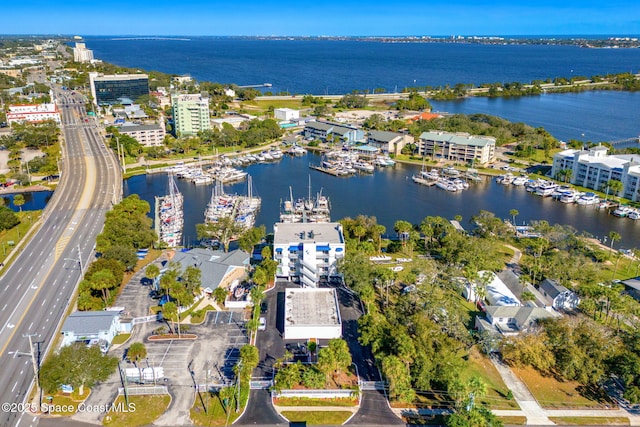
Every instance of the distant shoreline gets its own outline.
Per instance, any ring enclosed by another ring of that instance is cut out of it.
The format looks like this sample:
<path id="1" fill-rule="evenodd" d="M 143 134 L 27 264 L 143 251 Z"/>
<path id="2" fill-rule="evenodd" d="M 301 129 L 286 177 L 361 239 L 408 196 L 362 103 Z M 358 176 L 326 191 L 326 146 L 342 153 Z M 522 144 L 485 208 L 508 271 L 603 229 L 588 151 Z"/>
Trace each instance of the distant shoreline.
<path id="1" fill-rule="evenodd" d="M 586 48 L 640 48 L 640 35 L 556 35 L 550 36 L 528 35 L 513 35 L 509 36 L 493 35 L 414 36 L 410 35 L 398 36 L 291 36 L 284 35 L 278 36 L 248 36 L 232 35 L 226 36 L 214 35 L 90 35 L 87 38 L 106 38 L 114 40 L 146 40 L 189 41 L 200 38 L 223 39 L 256 40 L 291 41 L 346 41 L 392 43 L 446 43 L 469 44 L 502 45 L 559 45 L 574 46 Z"/>

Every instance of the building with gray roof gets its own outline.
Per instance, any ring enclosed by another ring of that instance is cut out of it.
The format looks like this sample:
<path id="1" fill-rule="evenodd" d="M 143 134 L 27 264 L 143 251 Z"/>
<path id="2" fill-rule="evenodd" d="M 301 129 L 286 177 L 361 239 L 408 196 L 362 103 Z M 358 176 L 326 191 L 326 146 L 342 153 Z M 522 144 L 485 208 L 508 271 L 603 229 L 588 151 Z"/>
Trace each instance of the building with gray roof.
<path id="1" fill-rule="evenodd" d="M 405 145 L 414 142 L 414 139 L 411 135 L 386 131 L 369 131 L 367 139 L 367 144 L 377 148 L 384 152 L 392 154 L 400 154 Z"/>
<path id="2" fill-rule="evenodd" d="M 485 316 L 476 316 L 475 325 L 478 330 L 508 336 L 516 335 L 527 331 L 540 320 L 559 317 L 559 313 L 539 307 L 525 306 L 487 306 Z"/>
<path id="3" fill-rule="evenodd" d="M 545 305 L 550 306 L 557 310 L 575 310 L 579 304 L 580 300 L 576 293 L 559 284 L 559 283 L 551 279 L 546 278 L 540 283 L 538 291 L 542 294 Z"/>
<path id="4" fill-rule="evenodd" d="M 453 133 L 440 131 L 429 131 L 424 132 L 420 135 L 418 144 L 419 154 L 427 157 L 438 158 L 460 162 L 469 163 L 477 162 L 483 164 L 489 163 L 495 161 L 496 139 L 488 136 L 474 136 L 464 132 Z"/>
<path id="5" fill-rule="evenodd" d="M 250 254 L 239 249 L 226 253 L 222 251 L 215 251 L 208 249 L 200 248 L 196 248 L 185 252 L 180 252 L 176 253 L 172 260 L 180 265 L 183 271 L 189 266 L 193 266 L 200 269 L 203 289 L 207 288 L 214 290 L 219 287 L 227 288 L 231 289 L 235 288 L 246 275 L 247 269 L 250 262 Z"/>
<path id="6" fill-rule="evenodd" d="M 304 133 L 305 138 L 311 138 L 326 141 L 334 138 L 335 137 L 339 139 L 341 143 L 348 145 L 353 144 L 364 139 L 364 132 L 360 129 L 353 126 L 320 121 L 310 121 L 305 124 Z"/>
<path id="7" fill-rule="evenodd" d="M 99 344 L 102 350 L 106 351 L 110 346 L 114 337 L 120 332 L 120 315 L 118 311 L 78 311 L 71 314 L 65 321 L 61 331 L 63 336 L 62 341 L 62 346 L 67 346 L 79 341 L 87 342 L 87 345 Z"/>
<path id="8" fill-rule="evenodd" d="M 138 125 L 132 124 L 126 124 L 119 128 L 120 133 L 130 136 L 137 140 L 142 145 L 146 147 L 155 146 L 163 146 L 163 144 L 166 133 L 164 126 L 157 124 Z"/>

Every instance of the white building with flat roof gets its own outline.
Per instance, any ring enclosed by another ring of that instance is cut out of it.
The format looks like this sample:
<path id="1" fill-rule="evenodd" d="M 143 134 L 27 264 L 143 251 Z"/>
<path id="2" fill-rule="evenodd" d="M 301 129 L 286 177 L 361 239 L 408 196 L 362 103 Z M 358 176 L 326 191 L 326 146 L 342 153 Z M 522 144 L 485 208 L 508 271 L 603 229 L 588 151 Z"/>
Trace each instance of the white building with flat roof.
<path id="1" fill-rule="evenodd" d="M 326 280 L 330 277 L 337 275 L 337 261 L 345 256 L 345 243 L 342 225 L 338 223 L 275 223 L 274 228 L 274 255 L 278 265 L 276 276 L 287 280 L 299 282 L 305 286 L 316 288 L 321 280 Z"/>
<path id="2" fill-rule="evenodd" d="M 287 121 L 292 121 L 296 120 L 300 118 L 300 114 L 299 110 L 292 109 L 288 108 L 275 108 L 274 111 L 274 116 L 276 120 Z"/>
<path id="3" fill-rule="evenodd" d="M 598 146 L 583 150 L 570 149 L 562 151 L 554 155 L 551 173 L 553 177 L 560 177 L 563 171 L 570 171 L 570 183 L 600 191 L 607 191 L 607 183 L 612 180 L 620 181 L 623 185 L 622 193 L 616 195 L 635 201 L 640 200 L 640 155 L 633 154 L 623 155 L 607 155 L 608 148 L 603 146 Z"/>
<path id="4" fill-rule="evenodd" d="M 312 338 L 329 340 L 342 337 L 342 330 L 341 319 L 336 290 L 332 288 L 315 289 L 311 288 L 290 288 L 285 290 L 285 305 L 284 338 L 288 340 L 307 340 Z"/>
<path id="5" fill-rule="evenodd" d="M 13 123 L 21 123 L 25 122 L 32 123 L 36 123 L 51 120 L 60 125 L 61 119 L 60 113 L 55 103 L 46 103 L 44 104 L 28 104 L 10 105 L 9 110 L 6 115 L 8 123 L 10 127 Z"/>

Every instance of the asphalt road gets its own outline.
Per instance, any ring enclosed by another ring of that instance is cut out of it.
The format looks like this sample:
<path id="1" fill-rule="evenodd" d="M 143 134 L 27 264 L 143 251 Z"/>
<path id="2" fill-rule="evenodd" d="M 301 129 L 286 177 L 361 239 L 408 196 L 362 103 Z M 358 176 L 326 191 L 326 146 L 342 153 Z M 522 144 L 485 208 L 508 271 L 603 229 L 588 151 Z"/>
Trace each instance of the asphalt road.
<path id="1" fill-rule="evenodd" d="M 0 386 L 0 403 L 11 404 L 8 408 L 4 406 L 0 412 L 0 426 L 31 425 L 35 422 L 23 407 L 35 379 L 28 336 L 32 336 L 34 351 L 41 361 L 50 349 L 53 339 L 74 292 L 82 272 L 94 255 L 95 238 L 102 228 L 106 211 L 121 197 L 121 176 L 115 157 L 104 145 L 94 120 L 87 118 L 82 95 L 56 91 L 56 100 L 63 116 L 63 170 L 59 186 L 45 210 L 38 229 L 24 246 L 0 279 Z"/>

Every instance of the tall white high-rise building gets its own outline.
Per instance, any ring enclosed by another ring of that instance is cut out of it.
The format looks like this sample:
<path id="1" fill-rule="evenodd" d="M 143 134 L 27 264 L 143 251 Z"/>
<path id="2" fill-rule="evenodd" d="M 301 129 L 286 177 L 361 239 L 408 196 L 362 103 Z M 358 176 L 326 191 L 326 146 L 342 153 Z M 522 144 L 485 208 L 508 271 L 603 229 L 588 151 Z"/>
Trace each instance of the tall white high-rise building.
<path id="1" fill-rule="evenodd" d="M 87 49 L 85 43 L 81 42 L 76 42 L 73 50 L 74 54 L 74 62 L 78 62 L 82 63 L 86 62 L 90 62 L 94 59 L 92 50 Z"/>

